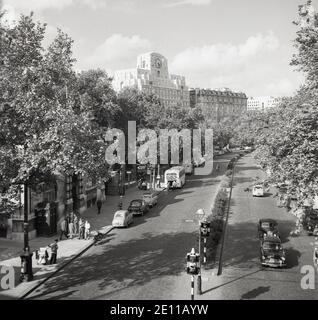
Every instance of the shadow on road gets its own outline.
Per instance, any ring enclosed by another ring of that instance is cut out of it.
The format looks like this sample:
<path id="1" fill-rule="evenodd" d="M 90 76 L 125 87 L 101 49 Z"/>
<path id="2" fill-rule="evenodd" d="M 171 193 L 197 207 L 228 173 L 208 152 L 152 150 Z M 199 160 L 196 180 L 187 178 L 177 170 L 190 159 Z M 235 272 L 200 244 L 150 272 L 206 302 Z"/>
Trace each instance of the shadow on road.
<path id="1" fill-rule="evenodd" d="M 261 269 L 254 271 L 247 274 L 245 274 L 234 279 L 223 283 L 219 285 L 209 289 L 201 293 L 204 294 L 205 294 L 212 291 L 220 288 L 227 285 L 240 280 L 250 276 L 257 273 L 261 271 Z"/>
<path id="2" fill-rule="evenodd" d="M 227 227 L 227 234 L 224 252 L 223 261 L 223 267 L 236 266 L 247 268 L 252 268 L 259 263 L 260 243 L 257 232 L 257 223 L 249 222 L 244 222 L 240 223 L 230 224 Z M 277 220 L 280 232 L 282 243 L 287 243 L 289 240 L 289 234 L 295 224 L 291 221 L 287 220 Z M 301 256 L 300 252 L 290 247 L 287 249 L 285 245 L 286 253 L 287 268 L 292 268 L 298 265 L 300 256 Z"/>
<path id="3" fill-rule="evenodd" d="M 256 298 L 260 295 L 269 291 L 271 287 L 269 286 L 265 286 L 267 287 L 259 287 L 252 290 L 246 293 L 241 296 L 241 300 L 255 299 Z"/>
<path id="4" fill-rule="evenodd" d="M 104 296 L 124 287 L 126 288 L 147 283 L 159 277 L 177 275 L 185 271 L 185 258 L 187 251 L 185 248 L 191 248 L 193 244 L 194 234 L 182 232 L 171 234 L 163 234 L 159 236 L 150 234 L 143 234 L 141 238 L 106 247 L 99 247 L 98 252 L 94 251 L 92 254 L 88 254 L 73 262 L 70 268 L 66 268 L 62 273 L 51 279 L 43 285 L 42 289 L 35 292 L 33 298 L 41 298 L 46 299 L 45 295 L 50 294 L 50 298 L 58 299 L 62 297 L 71 299 L 74 292 L 74 287 L 80 286 L 91 281 L 95 283 L 97 287 L 95 295 L 102 294 Z"/>

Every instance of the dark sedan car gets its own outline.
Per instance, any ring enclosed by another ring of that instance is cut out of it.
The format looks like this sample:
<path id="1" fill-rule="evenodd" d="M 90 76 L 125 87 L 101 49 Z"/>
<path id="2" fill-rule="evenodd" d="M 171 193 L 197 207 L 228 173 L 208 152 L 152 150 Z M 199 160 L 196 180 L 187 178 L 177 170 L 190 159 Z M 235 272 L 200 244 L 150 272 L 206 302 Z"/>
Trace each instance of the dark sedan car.
<path id="1" fill-rule="evenodd" d="M 149 206 L 144 200 L 140 199 L 136 199 L 131 201 L 129 207 L 128 206 L 128 211 L 133 213 L 133 215 L 143 215 L 149 211 Z"/>
<path id="2" fill-rule="evenodd" d="M 260 240 L 261 240 L 265 237 L 270 236 L 274 236 L 279 237 L 278 224 L 274 219 L 269 219 L 265 218 L 267 219 L 260 219 L 258 225 L 258 235 Z"/>
<path id="3" fill-rule="evenodd" d="M 307 213 L 303 222 L 304 230 L 306 230 L 309 236 L 310 235 L 318 236 L 318 210 L 314 209 L 313 211 L 308 214 Z"/>
<path id="4" fill-rule="evenodd" d="M 285 252 L 281 244 L 281 240 L 278 237 L 268 236 L 261 241 L 260 255 L 260 259 L 263 266 L 274 267 L 286 267 L 286 263 Z"/>

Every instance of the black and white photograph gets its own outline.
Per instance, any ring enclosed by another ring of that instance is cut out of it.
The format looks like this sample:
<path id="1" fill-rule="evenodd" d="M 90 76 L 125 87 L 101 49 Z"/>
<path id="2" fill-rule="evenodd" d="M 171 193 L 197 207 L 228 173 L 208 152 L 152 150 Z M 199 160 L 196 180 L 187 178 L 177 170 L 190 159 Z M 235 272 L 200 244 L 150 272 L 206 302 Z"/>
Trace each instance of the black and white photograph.
<path id="1" fill-rule="evenodd" d="M 100 300 L 107 308 L 103 315 L 107 318 L 190 315 L 196 317 L 212 315 L 212 301 L 257 301 L 318 300 L 318 0 L 12 0 L 0 0 L 0 300 L 54 300 Z M 48 304 L 46 312 L 55 310 Z M 155 301 L 151 308 L 145 305 Z"/>

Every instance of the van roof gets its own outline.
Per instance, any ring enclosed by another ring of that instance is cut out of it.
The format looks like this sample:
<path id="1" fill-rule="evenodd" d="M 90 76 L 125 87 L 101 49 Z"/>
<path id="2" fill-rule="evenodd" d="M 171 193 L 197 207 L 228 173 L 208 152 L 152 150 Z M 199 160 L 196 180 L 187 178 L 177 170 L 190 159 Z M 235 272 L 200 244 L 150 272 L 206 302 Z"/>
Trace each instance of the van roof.
<path id="1" fill-rule="evenodd" d="M 175 166 L 170 168 L 166 171 L 169 171 L 172 170 L 170 171 L 175 170 L 181 170 L 185 168 L 182 166 Z"/>

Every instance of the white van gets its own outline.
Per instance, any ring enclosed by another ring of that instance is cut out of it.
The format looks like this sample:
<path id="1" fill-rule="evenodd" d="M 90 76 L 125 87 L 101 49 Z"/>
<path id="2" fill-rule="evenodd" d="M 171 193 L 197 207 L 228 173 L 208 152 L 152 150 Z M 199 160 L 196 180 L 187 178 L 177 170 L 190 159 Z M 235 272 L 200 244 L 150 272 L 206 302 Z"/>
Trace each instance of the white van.
<path id="1" fill-rule="evenodd" d="M 185 168 L 181 166 L 175 166 L 165 171 L 165 187 L 169 189 L 174 188 L 182 188 L 185 183 Z"/>
<path id="2" fill-rule="evenodd" d="M 255 185 L 254 187 L 253 185 L 252 193 L 253 197 L 256 196 L 256 197 L 260 197 L 264 196 L 264 189 L 263 185 Z"/>

